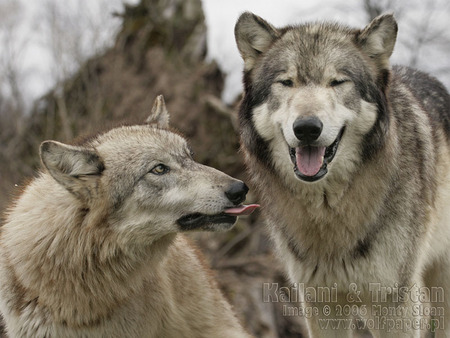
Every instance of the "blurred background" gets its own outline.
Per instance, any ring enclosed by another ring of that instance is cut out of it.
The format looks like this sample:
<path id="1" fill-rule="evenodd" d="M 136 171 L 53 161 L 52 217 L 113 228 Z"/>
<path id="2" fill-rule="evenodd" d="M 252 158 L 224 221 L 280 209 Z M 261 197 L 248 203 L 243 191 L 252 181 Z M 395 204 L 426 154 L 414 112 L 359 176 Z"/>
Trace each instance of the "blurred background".
<path id="1" fill-rule="evenodd" d="M 43 140 L 50 139 L 69 142 L 76 137 L 127 121 L 142 121 L 148 115 L 154 99 L 159 93 L 164 95 L 171 117 L 171 124 L 189 139 L 198 160 L 242 179 L 246 179 L 236 131 L 236 107 L 242 92 L 241 78 L 242 64 L 234 40 L 234 25 L 240 13 L 249 10 L 261 16 L 276 26 L 310 21 L 333 20 L 361 28 L 380 13 L 393 12 L 399 24 L 399 35 L 392 59 L 393 63 L 412 66 L 429 72 L 441 80 L 448 88 L 450 83 L 450 3 L 446 0 L 320 0 L 312 1 L 284 0 L 202 0 L 0 0 L 0 212 L 4 211 L 9 203 L 29 178 L 34 176 L 39 168 L 38 147 Z M 280 286 L 287 285 L 280 264 L 272 256 L 272 247 L 265 234 L 261 218 L 256 214 L 240 221 L 232 231 L 222 234 L 197 234 L 193 235 L 215 271 L 220 285 L 247 329 L 257 337 L 301 337 L 305 333 L 301 318 L 283 316 L 283 303 L 264 303 L 262 295 L 263 283 L 277 282 Z M 253 203 L 257 199 L 250 194 L 249 201 Z"/>

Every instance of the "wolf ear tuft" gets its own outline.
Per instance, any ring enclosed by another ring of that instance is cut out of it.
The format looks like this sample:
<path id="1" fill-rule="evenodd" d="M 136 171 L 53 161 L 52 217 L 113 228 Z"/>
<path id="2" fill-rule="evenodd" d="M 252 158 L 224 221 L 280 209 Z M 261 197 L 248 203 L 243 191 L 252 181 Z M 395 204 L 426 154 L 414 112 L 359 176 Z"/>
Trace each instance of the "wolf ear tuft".
<path id="1" fill-rule="evenodd" d="M 98 154 L 94 150 L 82 147 L 77 147 L 68 145 L 54 141 L 44 141 L 40 147 L 40 156 L 43 164 L 54 179 L 81 200 L 87 203 L 93 196 L 96 183 L 96 179 L 100 176 L 104 169 L 104 165 Z"/>
<path id="2" fill-rule="evenodd" d="M 258 57 L 269 49 L 273 42 L 280 37 L 280 33 L 276 28 L 266 21 L 253 13 L 245 12 L 239 18 L 235 26 L 235 37 L 239 51 L 244 61 L 245 70 L 248 71 L 252 69 Z"/>
<path id="3" fill-rule="evenodd" d="M 393 51 L 396 40 L 398 28 L 395 18 L 392 14 L 384 14 L 386 15 L 381 15 L 372 20 L 357 36 L 357 40 L 363 51 L 378 63 L 378 66 L 382 69 L 389 69 L 389 58 Z"/>
<path id="4" fill-rule="evenodd" d="M 153 105 L 150 116 L 144 121 L 148 124 L 153 124 L 162 129 L 167 129 L 169 126 L 169 114 L 166 107 L 163 95 L 160 95 L 156 97 L 156 98 Z"/>

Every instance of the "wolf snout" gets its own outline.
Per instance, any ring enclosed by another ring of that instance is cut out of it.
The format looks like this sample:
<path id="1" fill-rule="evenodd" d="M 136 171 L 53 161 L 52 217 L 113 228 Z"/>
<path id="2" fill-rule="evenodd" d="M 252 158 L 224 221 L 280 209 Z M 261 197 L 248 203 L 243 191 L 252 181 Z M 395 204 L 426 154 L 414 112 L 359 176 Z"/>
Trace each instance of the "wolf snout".
<path id="1" fill-rule="evenodd" d="M 293 130 L 295 135 L 298 140 L 304 144 L 310 144 L 318 139 L 322 133 L 323 125 L 322 121 L 318 118 L 314 116 L 306 117 L 298 118 L 293 124 Z"/>
<path id="2" fill-rule="evenodd" d="M 226 197 L 235 205 L 238 205 L 245 201 L 247 192 L 249 191 L 249 189 L 246 184 L 240 181 L 234 181 L 228 188 L 225 192 Z"/>

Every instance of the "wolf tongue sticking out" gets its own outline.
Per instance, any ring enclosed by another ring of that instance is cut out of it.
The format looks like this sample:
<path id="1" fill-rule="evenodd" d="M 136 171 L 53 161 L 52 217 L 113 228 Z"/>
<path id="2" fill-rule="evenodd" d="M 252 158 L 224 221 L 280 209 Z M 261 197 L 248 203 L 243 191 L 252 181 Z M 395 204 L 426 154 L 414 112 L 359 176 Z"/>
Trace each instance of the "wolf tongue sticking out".
<path id="1" fill-rule="evenodd" d="M 296 163 L 299 171 L 304 175 L 308 176 L 312 176 L 316 175 L 319 171 L 323 164 L 326 147 L 303 146 L 296 148 Z"/>

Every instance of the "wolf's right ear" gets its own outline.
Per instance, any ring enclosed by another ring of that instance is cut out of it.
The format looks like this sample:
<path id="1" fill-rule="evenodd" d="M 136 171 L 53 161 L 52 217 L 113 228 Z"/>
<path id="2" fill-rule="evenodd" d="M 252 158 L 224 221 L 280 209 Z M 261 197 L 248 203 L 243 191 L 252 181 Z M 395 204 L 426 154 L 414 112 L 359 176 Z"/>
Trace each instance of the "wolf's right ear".
<path id="1" fill-rule="evenodd" d="M 155 100 L 152 108 L 150 116 L 144 121 L 148 124 L 153 124 L 160 128 L 165 129 L 169 128 L 169 114 L 166 107 L 163 95 L 159 95 Z"/>
<path id="2" fill-rule="evenodd" d="M 260 17 L 250 12 L 244 12 L 239 18 L 235 26 L 235 37 L 239 51 L 244 61 L 244 67 L 247 72 L 252 69 L 258 57 L 269 49 L 273 42 L 280 37 L 280 33 L 276 28 Z"/>
<path id="3" fill-rule="evenodd" d="M 40 147 L 40 153 L 41 161 L 55 180 L 82 201 L 88 203 L 93 196 L 97 182 L 97 178 L 100 176 L 104 169 L 104 165 L 101 159 L 95 150 L 82 147 L 77 147 L 68 145 L 54 141 L 44 141 Z"/>

